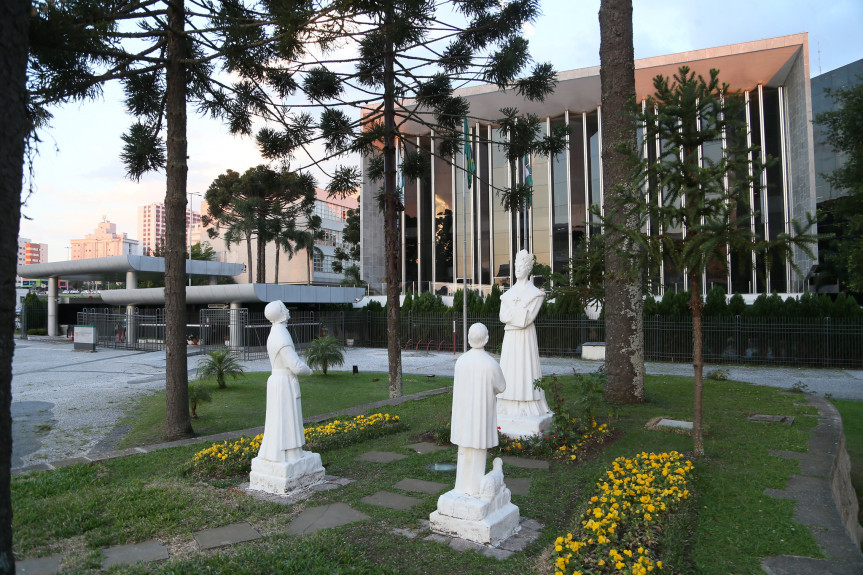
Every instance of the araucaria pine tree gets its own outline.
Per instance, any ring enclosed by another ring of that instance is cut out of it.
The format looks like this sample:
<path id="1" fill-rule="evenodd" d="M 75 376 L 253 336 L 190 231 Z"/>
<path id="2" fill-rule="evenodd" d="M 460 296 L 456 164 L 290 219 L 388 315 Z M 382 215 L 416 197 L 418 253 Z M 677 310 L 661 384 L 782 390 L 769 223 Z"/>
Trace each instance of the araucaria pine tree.
<path id="1" fill-rule="evenodd" d="M 454 94 L 455 88 L 473 83 L 493 83 L 501 89 L 512 89 L 528 100 L 540 100 L 550 93 L 556 81 L 551 64 L 535 64 L 529 75 L 523 77 L 531 63 L 527 41 L 521 34 L 522 25 L 539 15 L 539 0 L 513 0 L 503 3 L 496 0 L 319 0 L 316 42 L 303 45 L 310 53 L 302 62 L 286 62 L 281 72 L 311 103 L 324 109 L 316 126 L 303 111 L 295 114 L 295 124 L 309 127 L 309 131 L 264 128 L 257 136 L 262 152 L 272 159 L 291 158 L 298 148 L 322 137 L 327 155 L 362 154 L 369 158 L 367 180 L 380 182 L 379 203 L 383 215 L 387 289 L 387 312 L 390 396 L 399 396 L 402 392 L 399 334 L 400 254 L 398 223 L 403 206 L 400 199 L 401 185 L 397 178 L 397 147 L 406 146 L 402 167 L 406 178 L 416 178 L 429 167 L 428 156 L 408 144 L 416 141 L 417 129 L 435 132 L 435 148 L 427 152 L 444 159 L 457 157 L 464 140 L 463 122 L 470 112 L 467 100 Z M 327 189 L 331 194 L 353 194 L 363 174 L 354 166 L 335 169 Z"/>
<path id="2" fill-rule="evenodd" d="M 808 232 L 814 223 L 811 214 L 803 225 L 792 221 L 792 232 L 768 239 L 753 233 L 750 224 L 752 208 L 749 204 L 750 189 L 760 188 L 764 167 L 757 149 L 747 145 L 746 127 L 741 118 L 742 96 L 720 83 L 716 69 L 706 79 L 683 65 L 672 79 L 658 75 L 654 80 L 655 93 L 634 116 L 648 142 L 661 142 L 661 147 L 655 159 L 634 155 L 631 163 L 633 186 L 621 188 L 615 202 L 607 202 L 602 221 L 607 237 L 612 233 L 638 248 L 637 253 L 622 249 L 617 255 L 635 260 L 636 268 L 652 270 L 662 261 L 685 273 L 692 321 L 694 388 L 693 436 L 695 455 L 703 455 L 702 416 L 703 363 L 702 340 L 702 278 L 708 264 L 725 266 L 729 252 L 749 256 L 754 253 L 764 274 L 775 258 L 782 258 L 795 268 L 792 250 L 798 247 L 812 257 L 810 246 L 817 238 Z M 715 155 L 699 153 L 705 144 L 720 144 L 721 152 Z"/>

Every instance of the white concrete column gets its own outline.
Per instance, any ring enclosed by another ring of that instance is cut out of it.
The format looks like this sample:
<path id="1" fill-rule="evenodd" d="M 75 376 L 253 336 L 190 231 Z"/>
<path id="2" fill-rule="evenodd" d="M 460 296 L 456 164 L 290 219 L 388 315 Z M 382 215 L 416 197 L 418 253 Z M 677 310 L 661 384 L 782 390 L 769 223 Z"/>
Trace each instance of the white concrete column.
<path id="1" fill-rule="evenodd" d="M 55 336 L 59 335 L 57 318 L 58 312 L 58 277 L 48 277 L 48 306 L 47 329 L 47 335 L 51 336 Z"/>
<path id="2" fill-rule="evenodd" d="M 237 348 L 243 346 L 243 328 L 241 320 L 241 304 L 238 302 L 231 302 L 230 307 L 229 332 L 229 344 L 231 348 Z"/>
<path id="3" fill-rule="evenodd" d="M 135 310 L 135 306 L 130 304 L 126 306 L 126 329 L 125 340 L 127 344 L 135 344 L 137 340 L 137 327 L 135 322 L 136 318 Z M 137 289 L 137 272 L 134 270 L 128 270 L 126 273 L 126 289 Z"/>

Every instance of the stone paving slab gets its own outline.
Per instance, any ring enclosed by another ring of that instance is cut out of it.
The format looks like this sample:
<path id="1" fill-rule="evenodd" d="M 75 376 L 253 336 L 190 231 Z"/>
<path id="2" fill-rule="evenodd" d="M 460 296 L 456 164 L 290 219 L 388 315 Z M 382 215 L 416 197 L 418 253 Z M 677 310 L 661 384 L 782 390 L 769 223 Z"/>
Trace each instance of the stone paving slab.
<path id="1" fill-rule="evenodd" d="M 201 549 L 211 549 L 261 538 L 261 535 L 249 524 L 244 522 L 234 524 L 216 528 L 207 529 L 197 532 L 193 536 Z"/>
<path id="2" fill-rule="evenodd" d="M 448 484 L 430 481 L 407 478 L 400 481 L 394 485 L 395 488 L 407 491 L 420 492 L 430 494 L 437 494 L 448 486 Z"/>
<path id="3" fill-rule="evenodd" d="M 371 451 L 360 455 L 355 460 L 378 463 L 388 463 L 407 458 L 407 455 L 391 452 Z"/>
<path id="4" fill-rule="evenodd" d="M 754 414 L 747 417 L 747 421 L 774 423 L 782 423 L 788 425 L 793 425 L 795 418 L 791 416 L 773 415 L 761 414 Z"/>
<path id="5" fill-rule="evenodd" d="M 364 497 L 360 501 L 367 504 L 397 510 L 407 510 L 423 501 L 420 499 L 385 491 L 379 491 L 371 495 Z"/>
<path id="6" fill-rule="evenodd" d="M 63 555 L 58 554 L 39 558 L 16 561 L 16 572 L 19 575 L 53 575 L 59 572 Z"/>
<path id="7" fill-rule="evenodd" d="M 693 426 L 693 422 L 681 420 L 667 419 L 662 419 L 656 423 L 656 427 L 663 427 L 677 429 L 692 430 Z"/>
<path id="8" fill-rule="evenodd" d="M 333 504 L 306 509 L 301 513 L 288 525 L 287 530 L 288 534 L 300 535 L 312 533 L 323 529 L 335 527 L 350 523 L 370 519 L 367 515 L 356 510 L 344 503 L 333 503 Z"/>
<path id="9" fill-rule="evenodd" d="M 539 460 L 508 456 L 501 457 L 503 464 L 526 469 L 549 469 L 549 464 L 547 460 Z"/>
<path id="10" fill-rule="evenodd" d="M 448 449 L 448 446 L 444 446 L 429 442 L 414 443 L 416 444 L 405 445 L 404 448 L 414 451 L 419 454 L 433 453 L 434 452 L 446 449 Z"/>
<path id="11" fill-rule="evenodd" d="M 505 484 L 510 490 L 513 495 L 520 495 L 518 496 L 528 495 L 532 480 L 531 478 L 519 478 L 505 477 Z"/>
<path id="12" fill-rule="evenodd" d="M 152 540 L 140 543 L 116 546 L 103 549 L 104 558 L 102 562 L 102 569 L 106 569 L 112 566 L 119 565 L 132 564 L 138 562 L 147 562 L 165 560 L 169 558 L 168 549 L 158 541 Z"/>

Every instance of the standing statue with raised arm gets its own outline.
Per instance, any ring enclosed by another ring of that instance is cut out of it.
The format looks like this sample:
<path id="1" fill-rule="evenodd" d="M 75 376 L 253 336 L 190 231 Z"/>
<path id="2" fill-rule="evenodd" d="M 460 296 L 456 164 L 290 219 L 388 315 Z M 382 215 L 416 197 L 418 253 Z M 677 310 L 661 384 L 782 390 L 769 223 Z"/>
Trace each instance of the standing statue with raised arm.
<path id="1" fill-rule="evenodd" d="M 454 489 L 439 496 L 437 510 L 430 515 L 430 527 L 432 531 L 484 544 L 496 545 L 518 531 L 520 515 L 518 507 L 511 503 L 511 493 L 504 483 L 501 458 L 496 458 L 489 473 L 485 474 L 487 449 L 498 446 L 496 414 L 496 394 L 504 390 L 506 385 L 500 365 L 483 349 L 489 338 L 487 327 L 479 322 L 469 327 L 468 338 L 471 348 L 456 361 L 454 376 L 451 430 L 451 441 L 458 446 L 457 467 Z"/>
<path id="2" fill-rule="evenodd" d="M 498 396 L 497 407 L 498 423 L 502 433 L 511 437 L 519 437 L 542 434 L 550 429 L 552 417 L 543 390 L 534 388 L 534 381 L 542 377 L 536 331 L 534 323 L 544 301 L 545 293 L 534 285 L 530 278 L 534 262 L 533 255 L 523 249 L 516 255 L 515 268 L 517 282 L 501 296 L 500 320 L 506 324 L 502 346 L 500 364 L 506 380 L 506 390 Z"/>
<path id="3" fill-rule="evenodd" d="M 265 317 L 273 323 L 267 342 L 267 349 L 273 372 L 267 382 L 266 412 L 264 434 L 257 458 L 253 458 L 250 479 L 250 489 L 279 494 L 289 493 L 322 482 L 325 474 L 319 455 L 302 449 L 305 441 L 299 381 L 297 375 L 311 375 L 312 371 L 298 356 L 286 325 L 290 315 L 282 301 L 272 301 L 265 307 Z"/>

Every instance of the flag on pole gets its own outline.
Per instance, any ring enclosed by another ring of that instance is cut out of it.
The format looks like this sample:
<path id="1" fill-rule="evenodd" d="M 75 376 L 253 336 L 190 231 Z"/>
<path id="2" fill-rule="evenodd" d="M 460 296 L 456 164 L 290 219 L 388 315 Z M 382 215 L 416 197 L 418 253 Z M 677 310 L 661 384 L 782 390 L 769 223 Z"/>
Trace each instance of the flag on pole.
<path id="1" fill-rule="evenodd" d="M 464 139 L 464 147 L 465 163 L 464 167 L 467 173 L 467 186 L 469 190 L 472 186 L 473 177 L 476 171 L 476 165 L 470 138 L 470 132 L 467 118 L 463 117 Z"/>

